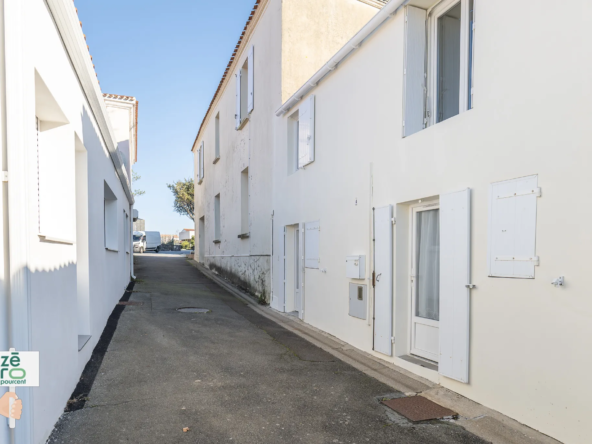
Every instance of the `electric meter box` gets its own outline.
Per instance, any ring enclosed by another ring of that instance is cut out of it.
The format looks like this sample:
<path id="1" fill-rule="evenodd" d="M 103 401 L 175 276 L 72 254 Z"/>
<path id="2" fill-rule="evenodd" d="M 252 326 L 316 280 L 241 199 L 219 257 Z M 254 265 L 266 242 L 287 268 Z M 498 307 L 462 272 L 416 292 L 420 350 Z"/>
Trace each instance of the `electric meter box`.
<path id="1" fill-rule="evenodd" d="M 346 277 L 353 279 L 365 279 L 365 255 L 358 255 L 356 256 L 347 256 L 346 261 Z"/>

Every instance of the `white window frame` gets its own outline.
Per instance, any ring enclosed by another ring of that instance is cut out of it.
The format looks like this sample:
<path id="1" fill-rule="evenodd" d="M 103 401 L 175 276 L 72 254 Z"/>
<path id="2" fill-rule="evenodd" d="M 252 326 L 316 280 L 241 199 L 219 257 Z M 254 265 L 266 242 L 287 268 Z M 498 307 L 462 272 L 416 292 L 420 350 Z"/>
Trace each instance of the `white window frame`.
<path id="1" fill-rule="evenodd" d="M 461 3 L 461 30 L 460 43 L 461 47 L 460 60 L 459 110 L 459 114 L 468 110 L 469 102 L 469 94 L 468 90 L 469 82 L 469 61 L 472 60 L 474 66 L 474 56 L 469 58 L 469 33 L 474 32 L 474 29 L 469 30 L 469 10 L 470 0 L 445 0 L 440 3 L 431 11 L 427 21 L 427 31 L 428 35 L 427 50 L 427 80 L 426 115 L 427 127 L 439 123 L 437 119 L 438 112 L 438 102 L 437 98 L 438 92 L 438 19 L 457 4 Z M 474 38 L 473 40 L 473 53 L 474 51 Z M 471 79 L 474 81 L 474 74 Z M 470 69 L 473 70 L 472 65 Z"/>
<path id="2" fill-rule="evenodd" d="M 438 355 L 434 356 L 428 353 L 415 348 L 414 333 L 414 323 L 416 304 L 416 274 L 415 266 L 417 239 L 416 213 L 431 210 L 440 209 L 440 204 L 439 200 L 435 200 L 418 203 L 410 206 L 410 228 L 411 234 L 409 255 L 410 265 L 410 281 L 409 294 L 411 299 L 410 303 L 409 322 L 409 341 L 408 346 L 409 353 L 415 357 L 423 358 L 433 362 L 438 363 L 439 359 Z M 439 322 L 425 318 L 421 318 L 424 324 L 439 329 Z"/>

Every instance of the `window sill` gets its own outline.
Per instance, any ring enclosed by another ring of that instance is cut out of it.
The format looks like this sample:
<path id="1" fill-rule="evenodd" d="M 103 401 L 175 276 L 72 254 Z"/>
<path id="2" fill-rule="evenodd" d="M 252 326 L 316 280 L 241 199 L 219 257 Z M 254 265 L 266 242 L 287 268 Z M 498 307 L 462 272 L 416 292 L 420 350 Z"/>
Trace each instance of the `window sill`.
<path id="1" fill-rule="evenodd" d="M 200 181 L 199 179 L 197 183 L 199 184 L 202 184 L 203 180 L 204 179 L 200 179 Z"/>
<path id="2" fill-rule="evenodd" d="M 74 241 L 72 240 L 55 237 L 49 236 L 42 234 L 38 234 L 39 237 L 42 242 L 55 243 L 65 244 L 68 245 L 74 245 Z"/>
<path id="3" fill-rule="evenodd" d="M 221 242 L 221 240 L 213 240 L 213 243 L 216 244 L 220 244 Z"/>
<path id="4" fill-rule="evenodd" d="M 78 351 L 80 352 L 88 342 L 92 336 L 88 335 L 78 335 Z"/>
<path id="5" fill-rule="evenodd" d="M 246 124 L 249 120 L 249 116 L 246 116 L 241 122 L 237 129 L 238 130 L 242 130 Z"/>
<path id="6" fill-rule="evenodd" d="M 108 247 L 105 247 L 105 250 L 113 252 L 118 252 L 118 250 L 117 249 L 113 249 Z"/>
<path id="7" fill-rule="evenodd" d="M 243 233 L 238 235 L 238 238 L 241 239 L 246 239 L 250 237 L 250 233 L 246 232 L 248 233 Z"/>
<path id="8" fill-rule="evenodd" d="M 217 157 L 213 160 L 213 164 L 216 164 L 220 159 L 219 155 L 218 157 Z"/>

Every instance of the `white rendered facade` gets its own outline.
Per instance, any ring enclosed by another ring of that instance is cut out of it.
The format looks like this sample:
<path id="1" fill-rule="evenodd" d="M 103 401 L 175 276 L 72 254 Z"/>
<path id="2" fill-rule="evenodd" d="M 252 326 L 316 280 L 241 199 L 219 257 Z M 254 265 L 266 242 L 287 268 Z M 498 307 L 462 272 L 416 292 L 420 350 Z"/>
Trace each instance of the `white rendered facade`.
<path id="1" fill-rule="evenodd" d="M 40 386 L 35 388 L 16 388 L 17 395 L 23 400 L 23 415 L 12 432 L 3 420 L 0 426 L 0 443 L 44 443 L 62 412 L 105 326 L 107 319 L 129 283 L 132 264 L 131 236 L 133 213 L 133 200 L 129 180 L 129 171 L 117 146 L 122 140 L 136 137 L 134 131 L 115 133 L 111 126 L 126 128 L 130 113 L 111 122 L 96 76 L 73 3 L 69 0 L 2 1 L 0 57 L 3 73 L 0 91 L 2 109 L 0 121 L 3 171 L 7 171 L 7 180 L 2 183 L 2 256 L 0 300 L 0 349 L 32 350 L 40 352 Z"/>
<path id="2" fill-rule="evenodd" d="M 560 5 L 550 0 L 532 4 L 506 1 L 402 1 L 391 1 L 363 33 L 368 38 L 348 43 L 341 52 L 276 111 L 273 176 L 274 246 L 272 307 L 280 311 L 298 311 L 302 320 L 349 343 L 567 443 L 586 443 L 590 390 L 587 384 L 592 332 L 588 248 L 592 248 L 585 194 L 589 183 L 592 90 L 586 76 L 592 67 L 590 59 L 592 5 L 575 1 Z M 300 169 L 294 168 L 294 146 L 299 147 L 293 124 L 314 95 L 313 160 Z M 457 43 L 454 68 L 455 110 L 443 106 L 452 102 L 438 91 L 447 80 L 433 74 L 450 68 L 437 64 L 448 57 L 445 36 L 437 43 L 446 17 L 460 20 L 452 29 Z M 431 255 L 438 272 L 434 285 L 419 288 L 418 255 Z M 349 284 L 367 286 L 361 317 L 351 314 Z M 363 279 L 346 278 L 346 257 L 365 256 Z M 439 313 L 430 313 L 416 293 L 439 290 Z M 428 234 L 431 221 L 439 225 L 439 242 Z M 425 241 L 440 252 L 424 252 L 419 244 Z M 312 252 L 307 251 L 307 233 L 313 232 Z M 551 285 L 563 275 L 564 285 Z"/>
<path id="3" fill-rule="evenodd" d="M 192 149 L 195 163 L 196 260 L 228 278 L 251 293 L 269 301 L 271 285 L 270 259 L 274 226 L 272 211 L 273 122 L 270 117 L 286 98 L 379 10 L 380 2 L 372 5 L 356 0 L 331 0 L 323 2 L 312 0 L 261 0 L 256 6 L 222 82 L 205 117 Z"/>

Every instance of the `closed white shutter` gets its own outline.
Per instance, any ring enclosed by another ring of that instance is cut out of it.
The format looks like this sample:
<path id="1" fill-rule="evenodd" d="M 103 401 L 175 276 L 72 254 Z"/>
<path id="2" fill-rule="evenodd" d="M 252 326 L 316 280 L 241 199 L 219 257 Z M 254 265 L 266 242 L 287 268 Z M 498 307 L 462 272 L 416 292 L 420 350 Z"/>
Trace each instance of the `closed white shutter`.
<path id="1" fill-rule="evenodd" d="M 248 112 L 249 114 L 253 111 L 254 107 L 254 46 L 252 46 L 249 53 L 248 58 Z"/>
<path id="2" fill-rule="evenodd" d="M 462 191 L 440 195 L 440 315 L 439 319 L 440 353 L 438 369 L 439 373 L 445 376 L 465 383 L 469 382 L 469 336 L 470 314 L 470 289 L 466 286 L 470 284 L 470 220 L 471 216 L 470 203 L 470 188 Z"/>
<path id="3" fill-rule="evenodd" d="M 525 278 L 535 278 L 535 267 L 540 259 L 536 255 L 536 216 L 537 198 L 540 194 L 537 175 L 490 184 L 489 248 L 489 276 L 498 277 Z"/>
<path id="4" fill-rule="evenodd" d="M 237 130 L 240 126 L 241 122 L 241 71 L 240 68 L 238 72 L 235 76 L 236 82 L 236 112 L 235 116 L 236 124 L 236 128 Z"/>
<path id="5" fill-rule="evenodd" d="M 205 148 L 203 140 L 202 142 L 200 152 L 200 178 L 202 182 L 204 178 L 204 173 L 205 153 Z"/>
<path id="6" fill-rule="evenodd" d="M 405 47 L 404 70 L 404 90 L 403 137 L 408 136 L 421 130 L 425 127 L 424 122 L 425 88 L 426 24 L 426 11 L 417 7 L 407 6 L 405 20 Z"/>
<path id="7" fill-rule="evenodd" d="M 202 179 L 201 175 L 202 173 L 202 162 L 201 151 L 202 149 L 200 144 L 200 148 L 198 150 L 198 175 L 199 183 L 201 183 Z"/>
<path id="8" fill-rule="evenodd" d="M 393 212 L 393 207 L 389 205 L 381 208 L 376 208 L 374 214 L 375 259 L 374 270 L 376 274 L 375 281 L 375 305 L 374 310 L 375 314 L 374 327 L 374 350 L 388 356 L 392 356 L 393 313 L 393 226 L 392 222 Z"/>
<path id="9" fill-rule="evenodd" d="M 304 239 L 305 243 L 304 247 L 305 263 L 305 268 L 318 269 L 319 267 L 319 243 L 320 221 L 306 222 L 305 227 Z"/>
<path id="10" fill-rule="evenodd" d="M 302 104 L 299 109 L 299 124 L 298 129 L 299 133 L 298 142 L 298 168 L 301 168 L 313 162 L 315 158 L 315 96 L 311 94 Z"/>

